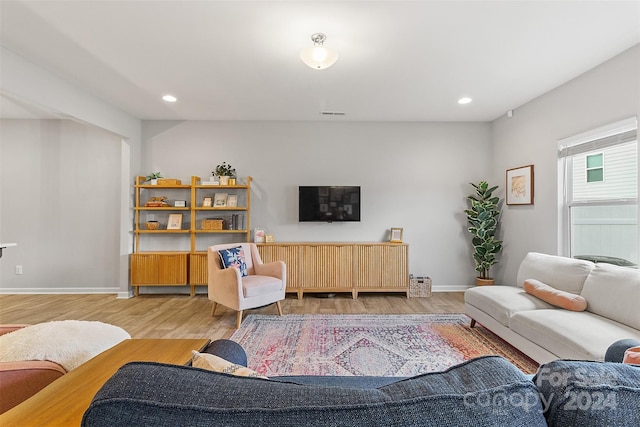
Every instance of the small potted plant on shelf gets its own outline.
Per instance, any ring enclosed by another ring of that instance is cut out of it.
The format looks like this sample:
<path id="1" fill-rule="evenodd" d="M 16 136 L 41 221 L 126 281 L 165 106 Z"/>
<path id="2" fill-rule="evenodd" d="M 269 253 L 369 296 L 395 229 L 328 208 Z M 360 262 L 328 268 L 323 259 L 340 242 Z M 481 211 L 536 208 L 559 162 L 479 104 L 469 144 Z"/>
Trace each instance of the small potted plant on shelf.
<path id="1" fill-rule="evenodd" d="M 475 264 L 475 269 L 479 274 L 476 280 L 476 285 L 491 285 L 496 281 L 490 277 L 490 267 L 498 262 L 496 255 L 502 250 L 502 241 L 495 239 L 495 234 L 499 223 L 500 209 L 500 199 L 492 194 L 499 186 L 490 187 L 486 181 L 482 181 L 477 184 L 470 183 L 476 190 L 475 194 L 467 197 L 471 204 L 471 208 L 464 211 L 467 216 L 468 226 L 468 230 L 472 235 L 473 257 Z"/>
<path id="2" fill-rule="evenodd" d="M 220 185 L 229 185 L 229 179 L 235 177 L 236 170 L 230 164 L 224 163 L 217 165 L 213 173 L 215 175 L 219 177 Z"/>
<path id="3" fill-rule="evenodd" d="M 157 182 L 158 178 L 162 178 L 161 172 L 154 172 L 152 173 L 146 177 L 146 181 L 144 182 L 148 182 L 152 185 L 157 185 Z"/>

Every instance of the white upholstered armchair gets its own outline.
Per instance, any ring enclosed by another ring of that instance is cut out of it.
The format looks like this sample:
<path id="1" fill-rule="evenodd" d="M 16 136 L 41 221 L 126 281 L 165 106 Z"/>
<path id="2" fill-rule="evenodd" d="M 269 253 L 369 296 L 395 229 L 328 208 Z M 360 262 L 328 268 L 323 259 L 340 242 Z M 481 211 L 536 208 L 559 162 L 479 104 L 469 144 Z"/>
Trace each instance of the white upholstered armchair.
<path id="1" fill-rule="evenodd" d="M 285 297 L 286 281 L 286 266 L 282 260 L 264 264 L 254 243 L 232 243 L 230 244 L 216 245 L 208 247 L 208 298 L 213 301 L 211 315 L 214 316 L 218 303 L 237 311 L 237 328 L 239 328 L 242 321 L 242 315 L 244 310 L 276 303 L 279 315 L 283 315 L 280 303 Z M 246 267 L 241 265 L 242 258 Z M 227 266 L 223 266 L 223 257 Z M 242 270 L 247 271 L 244 277 Z M 224 256 L 219 255 L 221 250 Z"/>

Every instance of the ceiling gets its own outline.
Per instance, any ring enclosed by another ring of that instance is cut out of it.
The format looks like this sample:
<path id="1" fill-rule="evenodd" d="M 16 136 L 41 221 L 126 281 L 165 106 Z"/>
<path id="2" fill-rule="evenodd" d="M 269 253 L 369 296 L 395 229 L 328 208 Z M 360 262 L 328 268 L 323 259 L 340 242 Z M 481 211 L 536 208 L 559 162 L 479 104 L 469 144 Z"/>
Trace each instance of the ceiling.
<path id="1" fill-rule="evenodd" d="M 0 1 L 0 40 L 2 45 L 133 116 L 150 120 L 312 120 L 395 121 L 490 121 L 577 76 L 640 42 L 640 1 L 177 1 L 75 1 Z M 314 71 L 299 60 L 300 50 L 311 45 L 310 35 L 320 31 L 328 35 L 325 45 L 336 49 L 341 57 L 333 67 Z M 1 117 L 24 114 L 25 106 L 3 99 Z M 166 92 L 175 95 L 179 101 L 170 105 L 160 99 Z M 457 100 L 464 95 L 473 98 L 472 104 L 458 105 Z M 345 112 L 344 116 L 321 116 L 320 111 Z"/>

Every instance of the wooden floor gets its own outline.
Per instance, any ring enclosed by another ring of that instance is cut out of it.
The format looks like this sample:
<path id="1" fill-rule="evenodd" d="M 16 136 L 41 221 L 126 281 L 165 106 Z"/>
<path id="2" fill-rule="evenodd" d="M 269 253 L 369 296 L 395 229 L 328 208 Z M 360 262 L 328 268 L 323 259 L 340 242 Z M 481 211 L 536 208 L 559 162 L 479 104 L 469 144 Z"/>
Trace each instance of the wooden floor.
<path id="1" fill-rule="evenodd" d="M 82 320 L 99 321 L 123 327 L 133 338 L 204 338 L 215 339 L 227 337 L 234 331 L 236 315 L 232 310 L 219 306 L 214 317 L 210 316 L 211 304 L 206 295 L 143 295 L 129 299 L 118 299 L 113 295 L 0 295 L 0 324 L 32 324 L 57 320 Z M 293 295 L 288 295 L 282 306 L 284 314 L 411 314 L 434 313 L 464 313 L 463 292 L 451 293 L 434 293 L 430 298 L 408 298 L 402 294 L 381 294 L 371 293 L 359 294 L 358 299 L 353 300 L 350 294 L 338 294 L 332 298 L 320 298 L 308 293 L 300 301 Z M 245 314 L 278 314 L 274 304 L 260 309 L 248 310 Z"/>

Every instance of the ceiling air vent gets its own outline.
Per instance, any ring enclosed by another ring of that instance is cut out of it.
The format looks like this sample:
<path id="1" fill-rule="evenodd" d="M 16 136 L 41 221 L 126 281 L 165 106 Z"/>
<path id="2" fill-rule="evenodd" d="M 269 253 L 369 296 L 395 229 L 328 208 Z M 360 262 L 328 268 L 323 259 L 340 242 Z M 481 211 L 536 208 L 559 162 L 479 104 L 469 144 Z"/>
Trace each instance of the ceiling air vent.
<path id="1" fill-rule="evenodd" d="M 322 111 L 319 113 L 323 116 L 345 116 L 346 114 L 345 112 L 335 111 Z"/>

